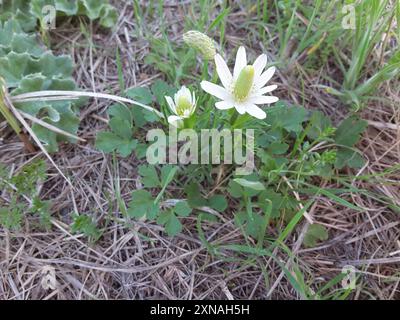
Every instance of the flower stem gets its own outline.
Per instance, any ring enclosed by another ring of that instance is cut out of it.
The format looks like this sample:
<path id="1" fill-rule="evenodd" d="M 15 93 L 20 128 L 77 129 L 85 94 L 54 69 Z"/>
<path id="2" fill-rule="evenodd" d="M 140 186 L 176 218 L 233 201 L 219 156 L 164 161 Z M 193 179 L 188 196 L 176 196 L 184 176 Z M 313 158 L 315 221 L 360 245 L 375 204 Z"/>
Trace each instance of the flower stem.
<path id="1" fill-rule="evenodd" d="M 239 114 L 237 113 L 239 112 L 235 112 L 237 111 L 233 109 L 233 112 L 230 119 L 230 123 L 232 127 L 233 127 L 237 119 Z"/>
<path id="2" fill-rule="evenodd" d="M 208 77 L 208 60 L 204 60 L 203 64 L 202 73 L 202 79 L 207 79 Z"/>

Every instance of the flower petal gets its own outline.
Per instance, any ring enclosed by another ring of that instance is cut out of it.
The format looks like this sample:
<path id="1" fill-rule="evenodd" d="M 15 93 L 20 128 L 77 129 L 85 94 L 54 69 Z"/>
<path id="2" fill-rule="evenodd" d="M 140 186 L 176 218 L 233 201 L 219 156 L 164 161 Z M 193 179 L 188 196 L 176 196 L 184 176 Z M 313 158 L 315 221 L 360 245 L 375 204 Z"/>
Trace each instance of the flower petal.
<path id="1" fill-rule="evenodd" d="M 202 81 L 201 84 L 202 89 L 208 93 L 222 100 L 226 100 L 229 99 L 230 95 L 228 91 L 224 88 L 220 86 L 215 84 L 208 81 Z"/>
<path id="2" fill-rule="evenodd" d="M 249 99 L 249 102 L 253 104 L 270 104 L 278 101 L 279 99 L 278 97 L 272 96 L 257 96 Z"/>
<path id="3" fill-rule="evenodd" d="M 228 100 L 222 100 L 224 101 L 220 101 L 215 103 L 215 107 L 218 109 L 223 110 L 229 109 L 234 107 L 234 103 L 232 101 Z"/>
<path id="4" fill-rule="evenodd" d="M 183 121 L 181 117 L 173 115 L 172 115 L 168 117 L 168 123 L 176 127 L 180 127 L 183 123 Z"/>
<path id="5" fill-rule="evenodd" d="M 256 88 L 261 88 L 271 79 L 275 72 L 275 67 L 271 67 L 269 68 L 257 78 L 255 80 L 255 84 Z"/>
<path id="6" fill-rule="evenodd" d="M 258 107 L 254 104 L 249 103 L 246 107 L 246 112 L 252 116 L 258 119 L 264 119 L 266 118 L 266 114 L 262 109 Z"/>
<path id="7" fill-rule="evenodd" d="M 240 103 L 236 102 L 235 101 L 234 106 L 238 113 L 242 115 L 243 114 L 246 112 L 246 104 L 244 103 Z"/>
<path id="8" fill-rule="evenodd" d="M 255 61 L 253 64 L 253 66 L 255 70 L 255 78 L 258 78 L 261 74 L 266 66 L 267 62 L 267 55 L 265 54 L 261 54 Z"/>
<path id="9" fill-rule="evenodd" d="M 216 70 L 223 86 L 227 89 L 231 86 L 232 80 L 232 75 L 226 63 L 222 57 L 218 53 L 215 57 Z"/>
<path id="10" fill-rule="evenodd" d="M 175 104 L 173 100 L 170 96 L 165 96 L 165 98 L 169 107 L 172 113 L 173 112 L 175 115 L 176 113 L 176 109 Z"/>
<path id="11" fill-rule="evenodd" d="M 264 87 L 256 91 L 256 95 L 265 95 L 263 94 L 268 93 L 276 89 L 277 87 L 277 85 L 271 85 Z"/>
<path id="12" fill-rule="evenodd" d="M 193 90 L 192 97 L 192 101 L 193 109 L 195 109 L 196 105 L 197 101 L 196 103 L 196 98 L 195 93 Z"/>
<path id="13" fill-rule="evenodd" d="M 240 71 L 247 65 L 247 61 L 245 48 L 242 45 L 238 50 L 237 52 L 235 64 L 234 68 L 234 72 L 233 76 L 235 80 L 236 80 L 239 75 Z"/>

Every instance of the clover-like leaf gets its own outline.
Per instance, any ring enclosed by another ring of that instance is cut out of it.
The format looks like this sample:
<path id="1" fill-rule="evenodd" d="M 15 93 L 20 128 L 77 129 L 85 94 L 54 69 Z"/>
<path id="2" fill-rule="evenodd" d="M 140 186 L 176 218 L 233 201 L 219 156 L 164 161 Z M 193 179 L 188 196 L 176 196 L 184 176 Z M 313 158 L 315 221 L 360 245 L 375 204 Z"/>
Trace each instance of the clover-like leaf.
<path id="1" fill-rule="evenodd" d="M 140 165 L 138 171 L 141 177 L 141 179 L 145 187 L 149 188 L 160 187 L 161 183 L 156 169 L 155 166 L 149 165 Z"/>
<path id="2" fill-rule="evenodd" d="M 208 205 L 212 208 L 220 212 L 221 212 L 225 211 L 228 206 L 227 200 L 226 200 L 225 196 L 221 195 L 214 195 L 208 199 Z"/>
<path id="3" fill-rule="evenodd" d="M 126 95 L 130 98 L 134 100 L 143 104 L 148 105 L 152 103 L 153 97 L 151 92 L 148 88 L 142 87 L 136 87 L 134 88 L 130 88 L 126 91 Z M 155 122 L 159 118 L 152 112 L 138 106 L 134 106 L 131 111 L 133 115 L 134 120 L 137 127 L 141 127 L 148 122 Z"/>
<path id="4" fill-rule="evenodd" d="M 167 210 L 159 215 L 157 222 L 159 224 L 164 225 L 165 229 L 165 230 L 169 236 L 174 236 L 178 234 L 182 231 L 182 225 L 181 223 L 172 210 Z"/>
<path id="5" fill-rule="evenodd" d="M 338 149 L 336 157 L 335 168 L 340 169 L 346 166 L 353 168 L 359 168 L 364 164 L 364 160 L 361 156 L 357 151 L 352 150 L 353 146 L 357 143 L 361 135 L 367 127 L 367 122 L 358 118 L 357 116 L 351 116 L 341 122 L 335 133 L 334 139 L 337 145 L 338 145 Z"/>
<path id="6" fill-rule="evenodd" d="M 108 112 L 111 117 L 109 124 L 112 132 L 98 132 L 96 139 L 96 147 L 101 150 L 108 153 L 115 151 L 119 153 L 122 157 L 126 157 L 130 155 L 135 148 L 137 144 L 137 140 L 133 138 L 133 132 L 132 115 L 129 108 L 121 104 L 111 106 Z"/>
<path id="7" fill-rule="evenodd" d="M 151 194 L 147 191 L 142 189 L 143 190 L 137 190 L 132 193 L 132 198 L 130 202 L 129 201 L 128 216 L 138 218 L 145 217 L 151 220 L 156 218 L 159 212 L 159 208 L 158 204 L 154 203 L 154 200 Z"/>
<path id="8" fill-rule="evenodd" d="M 126 157 L 130 155 L 134 149 L 137 144 L 137 140 L 133 139 L 126 139 L 112 132 L 101 132 L 97 134 L 96 141 L 96 147 L 101 150 L 107 153 L 110 153 L 114 151 L 118 152 L 122 157 Z"/>
<path id="9" fill-rule="evenodd" d="M 175 89 L 170 86 L 165 82 L 161 80 L 157 80 L 152 86 L 151 89 L 156 98 L 157 102 L 161 105 L 165 104 L 166 103 L 165 98 L 165 96 L 171 96 L 175 93 Z"/>
<path id="10" fill-rule="evenodd" d="M 188 201 L 180 201 L 175 205 L 174 209 L 173 209 L 176 214 L 180 216 L 185 217 L 189 216 L 192 211 L 192 209 L 187 202 Z"/>
<path id="11" fill-rule="evenodd" d="M 275 104 L 275 106 L 267 109 L 267 115 L 266 122 L 274 128 L 282 128 L 289 132 L 300 133 L 303 129 L 302 123 L 306 121 L 308 117 L 308 113 L 306 109 L 302 107 L 294 106 L 288 106 L 284 101 L 280 101 Z"/>
<path id="12" fill-rule="evenodd" d="M 191 183 L 185 187 L 185 191 L 187 198 L 188 203 L 192 208 L 205 206 L 207 204 L 207 200 L 203 197 L 202 196 L 200 190 L 199 185 L 195 183 Z"/>

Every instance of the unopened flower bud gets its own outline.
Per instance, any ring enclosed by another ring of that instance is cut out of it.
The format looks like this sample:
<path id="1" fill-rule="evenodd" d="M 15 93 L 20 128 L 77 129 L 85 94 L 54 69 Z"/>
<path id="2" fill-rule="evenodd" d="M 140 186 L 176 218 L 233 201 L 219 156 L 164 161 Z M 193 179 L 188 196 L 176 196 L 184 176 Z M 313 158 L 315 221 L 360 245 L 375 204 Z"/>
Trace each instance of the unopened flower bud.
<path id="1" fill-rule="evenodd" d="M 186 44 L 191 47 L 200 52 L 206 60 L 212 60 L 216 54 L 216 50 L 214 42 L 211 38 L 204 34 L 198 31 L 192 30 L 183 34 L 183 39 Z"/>

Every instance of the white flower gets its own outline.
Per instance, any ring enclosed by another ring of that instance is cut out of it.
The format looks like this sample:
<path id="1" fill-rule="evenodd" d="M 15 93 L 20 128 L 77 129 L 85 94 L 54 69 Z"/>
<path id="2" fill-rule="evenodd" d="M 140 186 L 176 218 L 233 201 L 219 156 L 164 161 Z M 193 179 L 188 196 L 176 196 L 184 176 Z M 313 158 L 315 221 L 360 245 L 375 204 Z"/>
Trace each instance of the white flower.
<path id="1" fill-rule="evenodd" d="M 247 65 L 246 53 L 245 48 L 241 46 L 238 50 L 235 63 L 233 75 L 231 73 L 222 57 L 218 53 L 215 57 L 216 70 L 223 86 L 223 87 L 207 81 L 202 81 L 201 86 L 204 91 L 222 100 L 216 103 L 215 107 L 219 109 L 229 109 L 233 107 L 241 114 L 247 113 L 259 119 L 265 119 L 266 113 L 256 105 L 269 104 L 279 101 L 278 97 L 272 96 L 263 95 L 276 89 L 276 85 L 265 86 L 272 77 L 275 71 L 275 67 L 270 67 L 264 73 L 263 71 L 267 63 L 267 56 L 263 53 L 256 59 L 253 65 Z"/>
<path id="2" fill-rule="evenodd" d="M 191 93 L 189 89 L 184 86 L 182 86 L 180 90 L 175 94 L 173 99 L 169 96 L 165 96 L 165 98 L 171 111 L 171 112 L 175 114 L 168 117 L 168 122 L 172 125 L 179 127 L 181 126 L 184 119 L 190 117 L 194 112 L 196 108 L 196 104 L 195 93 Z"/>

